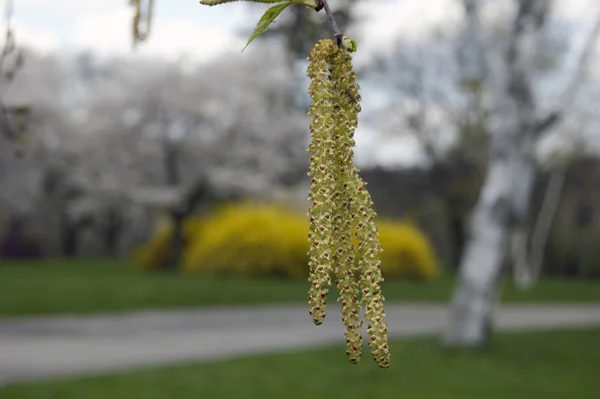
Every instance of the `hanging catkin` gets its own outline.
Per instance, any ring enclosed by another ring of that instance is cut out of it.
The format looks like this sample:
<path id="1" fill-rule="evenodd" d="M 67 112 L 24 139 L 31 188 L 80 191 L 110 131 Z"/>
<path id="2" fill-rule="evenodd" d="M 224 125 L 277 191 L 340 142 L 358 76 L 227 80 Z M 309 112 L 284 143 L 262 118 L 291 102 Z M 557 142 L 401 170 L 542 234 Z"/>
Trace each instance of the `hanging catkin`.
<path id="1" fill-rule="evenodd" d="M 309 94 L 312 100 L 309 113 L 312 118 L 309 170 L 308 174 L 311 178 L 309 217 L 309 262 L 311 287 L 309 294 L 310 313 L 316 325 L 323 323 L 326 313 L 326 299 L 333 275 L 336 279 L 342 310 L 342 319 L 346 329 L 347 354 L 351 363 L 358 363 L 361 357 L 362 341 L 361 332 L 362 322 L 360 314 L 362 305 L 365 305 L 365 318 L 368 322 L 369 344 L 374 360 L 382 367 L 388 367 L 390 359 L 381 285 L 382 279 L 379 257 L 381 250 L 377 229 L 374 223 L 375 213 L 372 209 L 372 201 L 353 162 L 354 132 L 358 124 L 358 114 L 361 110 L 359 90 L 352 67 L 351 56 L 331 40 L 323 39 L 316 44 L 310 54 L 307 75 L 311 80 Z"/>

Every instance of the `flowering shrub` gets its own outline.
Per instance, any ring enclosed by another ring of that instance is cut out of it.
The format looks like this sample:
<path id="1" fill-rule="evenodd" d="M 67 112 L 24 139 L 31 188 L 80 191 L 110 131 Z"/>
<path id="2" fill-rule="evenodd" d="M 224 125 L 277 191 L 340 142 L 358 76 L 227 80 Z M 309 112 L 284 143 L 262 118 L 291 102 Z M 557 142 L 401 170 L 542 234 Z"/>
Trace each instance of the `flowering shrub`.
<path id="1" fill-rule="evenodd" d="M 182 269 L 188 272 L 222 275 L 257 277 L 281 277 L 304 279 L 308 277 L 308 222 L 303 214 L 275 205 L 259 205 L 251 203 L 229 204 L 203 218 L 195 217 L 185 220 L 184 235 L 187 244 L 182 259 Z M 439 272 L 439 267 L 430 243 L 420 230 L 412 224 L 388 221 L 378 221 L 378 226 L 383 251 L 381 255 L 383 276 L 388 279 L 428 280 L 436 277 Z M 166 220 L 159 224 L 150 240 L 134 251 L 134 260 L 139 266 L 147 269 L 158 268 L 166 261 L 172 232 L 170 224 Z"/>

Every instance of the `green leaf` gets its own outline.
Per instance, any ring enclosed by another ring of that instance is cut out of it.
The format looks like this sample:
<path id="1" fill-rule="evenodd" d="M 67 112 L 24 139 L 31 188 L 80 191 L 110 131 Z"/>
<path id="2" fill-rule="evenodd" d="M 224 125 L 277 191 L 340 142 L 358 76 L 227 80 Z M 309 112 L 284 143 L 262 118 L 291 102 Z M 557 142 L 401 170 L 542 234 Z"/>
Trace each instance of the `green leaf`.
<path id="1" fill-rule="evenodd" d="M 291 0 L 291 3 L 299 5 L 303 5 L 308 7 L 311 8 L 316 9 L 318 6 L 316 2 L 316 0 Z"/>
<path id="2" fill-rule="evenodd" d="M 274 21 L 285 8 L 286 8 L 293 3 L 290 0 L 289 2 L 278 4 L 269 8 L 261 18 L 258 23 L 252 35 L 249 39 L 246 45 L 242 51 L 244 51 L 252 41 L 267 29 L 270 24 Z"/>
<path id="3" fill-rule="evenodd" d="M 221 4 L 234 2 L 239 1 L 246 1 L 260 3 L 280 3 L 287 0 L 200 0 L 200 4 L 211 6 L 215 6 Z"/>

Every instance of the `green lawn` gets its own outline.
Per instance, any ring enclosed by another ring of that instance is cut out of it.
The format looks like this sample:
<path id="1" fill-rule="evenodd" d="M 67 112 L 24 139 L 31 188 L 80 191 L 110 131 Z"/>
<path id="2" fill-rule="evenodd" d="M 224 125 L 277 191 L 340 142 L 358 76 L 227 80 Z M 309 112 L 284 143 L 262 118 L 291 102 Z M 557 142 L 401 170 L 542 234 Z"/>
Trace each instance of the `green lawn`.
<path id="1" fill-rule="evenodd" d="M 212 363 L 184 365 L 158 369 L 149 369 L 114 375 L 74 380 L 29 383 L 0 390 L 0 397 L 4 399 L 31 398 L 89 399 L 122 398 L 164 399 L 179 398 L 275 398 L 326 398 L 363 399 L 386 398 L 423 399 L 563 399 L 567 398 L 596 399 L 600 390 L 600 329 L 566 330 L 499 335 L 491 352 L 440 350 L 433 339 L 422 339 L 392 342 L 393 364 L 388 370 L 379 369 L 370 358 L 365 357 L 359 365 L 350 365 L 346 361 L 343 347 L 327 348 L 280 355 L 260 356 Z"/>
<path id="2" fill-rule="evenodd" d="M 292 281 L 272 279 L 214 279 L 188 275 L 173 275 L 143 272 L 123 263 L 109 262 L 70 262 L 62 261 L 15 263 L 2 261 L 0 265 L 0 316 L 67 313 L 85 313 L 155 308 L 184 307 L 223 304 L 238 304 L 284 302 L 303 302 L 307 299 L 308 283 L 303 281 Z M 589 281 L 545 280 L 534 291 L 527 293 L 518 292 L 509 281 L 505 286 L 503 294 L 504 301 L 588 301 L 600 301 L 600 282 Z M 389 280 L 384 283 L 384 293 L 388 301 L 446 301 L 450 296 L 454 280 L 449 275 L 433 281 L 424 283 L 401 282 Z"/>

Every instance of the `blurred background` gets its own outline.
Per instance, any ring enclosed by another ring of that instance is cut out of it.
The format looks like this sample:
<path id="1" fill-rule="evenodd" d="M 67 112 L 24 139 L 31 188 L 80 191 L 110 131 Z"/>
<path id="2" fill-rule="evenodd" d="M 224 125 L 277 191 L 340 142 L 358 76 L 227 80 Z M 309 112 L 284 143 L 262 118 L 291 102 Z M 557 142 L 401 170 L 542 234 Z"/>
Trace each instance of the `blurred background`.
<path id="1" fill-rule="evenodd" d="M 361 86 L 362 111 L 356 136 L 355 162 L 366 181 L 378 216 L 391 336 L 430 335 L 394 343 L 392 369 L 379 371 L 366 352 L 359 367 L 346 364 L 334 288 L 330 296 L 330 330 L 314 333 L 306 305 L 309 106 L 306 56 L 318 39 L 331 36 L 325 14 L 307 8 L 291 6 L 270 28 L 241 53 L 266 5 L 241 2 L 213 7 L 200 6 L 196 0 L 8 0 L 0 31 L 5 32 L 0 56 L 0 398 L 315 397 L 342 393 L 346 398 L 405 396 L 406 398 L 594 398 L 600 386 L 594 378 L 600 370 L 600 6 L 593 0 L 329 0 L 342 31 L 359 41 L 354 66 Z M 450 324 L 469 324 L 450 311 L 453 291 L 460 293 L 470 276 L 485 291 L 486 280 L 501 288 L 489 291 L 503 304 L 497 323 L 476 310 L 483 293 L 461 302 L 458 294 L 454 297 L 454 310 L 465 307 L 484 325 L 478 343 L 492 351 L 450 351 L 437 345 L 438 334 Z M 93 378 L 77 375 L 267 351 L 270 342 L 297 353 L 144 370 Z M 494 268 L 486 278 L 469 257 L 483 233 L 497 231 L 505 238 L 497 247 L 486 247 L 479 259 L 494 258 Z M 544 332 L 499 333 L 490 345 L 492 327 L 544 327 Z M 337 344 L 337 349 L 301 349 L 310 345 Z M 512 195 L 507 209 L 493 195 Z M 498 178 L 504 161 L 510 171 Z"/>

